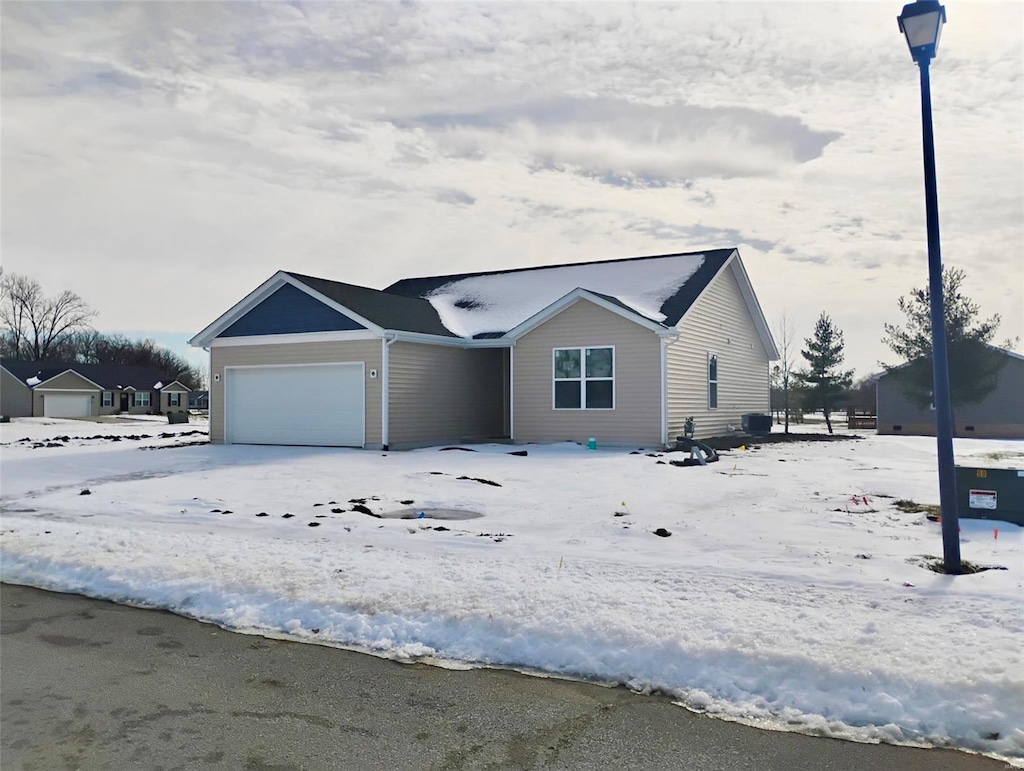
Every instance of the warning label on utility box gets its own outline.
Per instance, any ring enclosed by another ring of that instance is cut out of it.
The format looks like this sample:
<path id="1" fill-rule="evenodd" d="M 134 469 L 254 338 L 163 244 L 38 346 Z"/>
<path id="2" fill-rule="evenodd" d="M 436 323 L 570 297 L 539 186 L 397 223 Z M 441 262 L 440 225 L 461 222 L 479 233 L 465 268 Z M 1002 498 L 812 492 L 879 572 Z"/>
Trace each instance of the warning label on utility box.
<path id="1" fill-rule="evenodd" d="M 971 489 L 969 492 L 969 508 L 995 510 L 997 507 L 997 495 L 996 491 L 988 490 L 977 490 Z"/>

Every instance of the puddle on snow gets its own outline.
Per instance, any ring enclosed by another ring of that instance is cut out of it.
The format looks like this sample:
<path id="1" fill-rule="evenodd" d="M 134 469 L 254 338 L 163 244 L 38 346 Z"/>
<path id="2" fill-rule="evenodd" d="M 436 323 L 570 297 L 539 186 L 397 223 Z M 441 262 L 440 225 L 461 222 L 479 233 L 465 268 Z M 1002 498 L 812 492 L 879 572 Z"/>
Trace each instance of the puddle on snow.
<path id="1" fill-rule="evenodd" d="M 404 508 L 393 511 L 379 513 L 379 518 L 400 519 L 424 519 L 447 520 L 464 520 L 482 517 L 483 513 L 467 510 L 440 508 Z"/>

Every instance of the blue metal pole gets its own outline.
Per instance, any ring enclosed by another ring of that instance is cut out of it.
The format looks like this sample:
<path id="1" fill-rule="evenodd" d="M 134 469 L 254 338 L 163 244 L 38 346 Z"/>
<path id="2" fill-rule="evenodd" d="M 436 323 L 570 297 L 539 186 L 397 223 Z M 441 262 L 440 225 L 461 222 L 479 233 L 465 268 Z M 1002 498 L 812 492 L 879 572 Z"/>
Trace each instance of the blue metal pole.
<path id="1" fill-rule="evenodd" d="M 961 574 L 961 564 L 957 499 L 953 446 L 953 421 L 950 395 L 946 330 L 945 325 L 934 144 L 929 69 L 929 60 L 923 57 L 919 64 L 920 69 L 928 248 L 930 302 L 933 356 L 933 399 L 935 412 L 944 562 L 945 572 L 951 574 Z"/>

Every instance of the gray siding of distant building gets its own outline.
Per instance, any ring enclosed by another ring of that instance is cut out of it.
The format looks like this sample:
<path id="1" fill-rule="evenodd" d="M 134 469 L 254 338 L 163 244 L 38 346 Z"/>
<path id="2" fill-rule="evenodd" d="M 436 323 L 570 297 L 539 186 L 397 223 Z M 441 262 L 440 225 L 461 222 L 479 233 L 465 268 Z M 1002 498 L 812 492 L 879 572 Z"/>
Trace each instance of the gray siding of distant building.
<path id="1" fill-rule="evenodd" d="M 961 437 L 1023 439 L 1024 435 L 1024 359 L 1006 353 L 1008 359 L 999 376 L 997 387 L 980 404 L 953 406 L 955 435 Z M 890 374 L 879 377 L 877 392 L 878 434 L 935 435 L 935 411 L 915 406 L 904 394 L 900 383 Z"/>
<path id="2" fill-rule="evenodd" d="M 0 414 L 10 417 L 28 417 L 32 415 L 32 393 L 28 386 L 5 369 L 0 368 Z"/>

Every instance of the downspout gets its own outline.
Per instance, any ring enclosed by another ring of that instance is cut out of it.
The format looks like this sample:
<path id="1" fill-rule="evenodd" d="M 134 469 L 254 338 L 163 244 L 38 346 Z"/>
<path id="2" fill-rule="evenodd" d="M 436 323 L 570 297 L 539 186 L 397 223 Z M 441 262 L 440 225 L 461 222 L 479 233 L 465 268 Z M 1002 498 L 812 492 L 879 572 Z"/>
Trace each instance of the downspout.
<path id="1" fill-rule="evenodd" d="M 667 386 L 667 349 L 669 342 L 667 338 L 661 338 L 660 343 L 660 351 L 661 413 L 660 419 L 661 423 L 661 441 L 663 448 L 668 446 Z"/>
<path id="2" fill-rule="evenodd" d="M 382 370 L 381 374 L 382 384 L 382 424 L 381 428 L 382 450 L 388 450 L 389 446 L 389 348 L 396 340 L 394 335 L 385 334 L 382 340 Z"/>
<path id="3" fill-rule="evenodd" d="M 509 349 L 510 353 L 509 380 L 509 425 L 510 439 L 514 444 L 515 440 L 515 432 L 514 423 L 515 413 L 514 372 L 515 368 L 514 361 L 514 354 L 516 342 L 513 340 L 512 344 Z"/>
<path id="4" fill-rule="evenodd" d="M 660 375 L 661 397 L 661 434 L 662 446 L 667 448 L 669 444 L 668 435 L 668 411 L 667 354 L 668 345 L 679 339 L 679 331 L 674 329 L 668 334 L 660 335 Z"/>
<path id="5" fill-rule="evenodd" d="M 202 348 L 208 355 L 207 391 L 209 404 L 207 410 L 208 426 L 212 426 L 213 414 L 212 406 L 213 402 L 213 379 L 212 342 L 210 346 L 203 346 Z M 222 444 L 227 444 L 226 429 L 226 423 L 222 427 Z M 222 399 L 222 413 L 226 416 L 226 410 L 223 409 L 224 403 Z M 221 419 L 227 421 L 225 417 Z M 120 409 L 120 403 L 117 408 Z"/>

